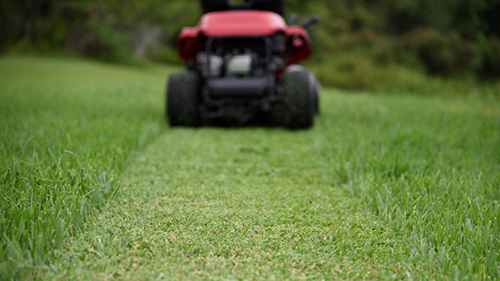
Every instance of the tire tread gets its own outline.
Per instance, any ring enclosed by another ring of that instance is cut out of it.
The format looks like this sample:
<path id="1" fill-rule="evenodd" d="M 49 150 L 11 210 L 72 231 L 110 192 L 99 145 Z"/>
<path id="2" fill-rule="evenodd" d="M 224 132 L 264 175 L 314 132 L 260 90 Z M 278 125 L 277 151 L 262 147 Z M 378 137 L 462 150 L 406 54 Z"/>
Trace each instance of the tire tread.
<path id="1" fill-rule="evenodd" d="M 166 110 L 168 119 L 171 126 L 186 126 L 195 127 L 200 125 L 200 119 L 198 109 L 198 89 L 199 79 L 196 73 L 192 72 L 185 72 L 181 73 L 175 73 L 170 76 L 167 87 Z"/>
<path id="2" fill-rule="evenodd" d="M 286 127 L 292 129 L 306 129 L 311 127 L 314 122 L 314 103 L 313 94 L 311 91 L 309 73 L 303 70 L 298 71 L 287 71 L 284 75 L 284 83 L 283 116 L 283 122 Z"/>

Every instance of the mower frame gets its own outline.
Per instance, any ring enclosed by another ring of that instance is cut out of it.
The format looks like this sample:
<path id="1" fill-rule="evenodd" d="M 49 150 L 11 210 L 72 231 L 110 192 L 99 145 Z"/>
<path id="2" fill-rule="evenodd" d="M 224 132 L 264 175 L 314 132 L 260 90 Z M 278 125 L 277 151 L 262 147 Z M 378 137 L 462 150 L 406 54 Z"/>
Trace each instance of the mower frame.
<path id="1" fill-rule="evenodd" d="M 167 94 L 167 116 L 171 126 L 193 126 L 210 125 L 216 123 L 230 125 L 244 125 L 256 120 L 264 120 L 268 124 L 283 126 L 293 129 L 302 129 L 312 127 L 318 108 L 319 83 L 310 70 L 294 65 L 311 55 L 311 42 L 306 28 L 319 19 L 314 17 L 304 22 L 302 26 L 287 25 L 280 15 L 269 11 L 247 10 L 243 10 L 210 12 L 204 15 L 196 27 L 182 29 L 178 41 L 178 52 L 186 63 L 188 72 L 171 76 L 168 83 Z M 185 83 L 195 84 L 189 87 Z"/>

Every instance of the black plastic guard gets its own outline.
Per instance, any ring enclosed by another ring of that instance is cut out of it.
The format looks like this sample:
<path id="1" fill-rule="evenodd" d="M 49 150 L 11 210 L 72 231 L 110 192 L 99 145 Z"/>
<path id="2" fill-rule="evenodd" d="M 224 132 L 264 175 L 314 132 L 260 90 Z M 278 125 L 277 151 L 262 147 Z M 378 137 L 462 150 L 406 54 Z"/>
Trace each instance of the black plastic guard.
<path id="1" fill-rule="evenodd" d="M 274 88 L 274 86 L 271 79 L 267 77 L 253 77 L 249 78 L 227 77 L 229 78 L 213 79 L 209 80 L 208 84 L 208 88 L 211 94 L 214 98 L 229 97 L 260 97 L 269 94 L 269 90 Z"/>

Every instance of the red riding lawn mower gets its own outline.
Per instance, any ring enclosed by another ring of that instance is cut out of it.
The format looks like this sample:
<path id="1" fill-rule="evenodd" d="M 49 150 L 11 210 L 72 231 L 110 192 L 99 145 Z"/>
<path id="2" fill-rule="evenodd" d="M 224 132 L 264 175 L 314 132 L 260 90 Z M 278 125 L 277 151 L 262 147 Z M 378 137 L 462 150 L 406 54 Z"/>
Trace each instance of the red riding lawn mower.
<path id="1" fill-rule="evenodd" d="M 300 26 L 294 25 L 297 17 L 294 13 L 286 23 L 283 18 L 283 0 L 248 0 L 235 5 L 229 0 L 201 0 L 204 13 L 197 27 L 183 28 L 178 38 L 178 53 L 187 64 L 187 72 L 171 74 L 168 82 L 166 112 L 171 126 L 196 126 L 219 124 L 232 126 L 250 124 L 259 120 L 275 126 L 284 126 L 291 129 L 303 129 L 311 127 L 318 112 L 320 85 L 313 73 L 296 64 L 310 56 L 311 52 L 311 41 L 306 28 L 319 21 L 319 16 L 314 16 L 303 22 Z"/>

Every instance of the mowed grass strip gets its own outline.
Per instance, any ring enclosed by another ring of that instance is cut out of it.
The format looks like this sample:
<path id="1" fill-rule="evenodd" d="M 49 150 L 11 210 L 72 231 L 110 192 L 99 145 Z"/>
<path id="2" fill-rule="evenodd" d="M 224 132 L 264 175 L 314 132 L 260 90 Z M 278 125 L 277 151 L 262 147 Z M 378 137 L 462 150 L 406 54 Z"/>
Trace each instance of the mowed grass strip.
<path id="1" fill-rule="evenodd" d="M 325 138 L 320 137 L 323 130 L 319 127 L 311 131 L 293 132 L 280 129 L 222 129 L 214 128 L 169 130 L 150 146 L 126 172 L 119 195 L 85 230 L 82 236 L 75 237 L 67 250 L 61 253 L 62 260 L 58 274 L 59 279 L 101 279 L 114 278 L 126 280 L 151 279 L 255 279 L 268 280 L 340 278 L 351 279 L 375 278 L 381 276 L 404 276 L 410 274 L 404 254 L 409 251 L 397 233 L 379 223 L 376 217 L 365 209 L 359 200 L 349 196 L 335 184 L 330 158 L 325 153 Z"/>
<path id="2" fill-rule="evenodd" d="M 0 192 L 0 279 L 25 278 L 41 270 L 48 270 L 55 250 L 67 242 L 68 237 L 77 233 L 80 228 L 115 192 L 119 184 L 117 177 L 132 152 L 143 147 L 162 131 L 162 114 L 163 106 L 156 101 L 163 99 L 162 94 L 168 69 L 151 67 L 142 69 L 125 68 L 78 60 L 30 58 L 0 58 Z"/>
<path id="3" fill-rule="evenodd" d="M 322 112 L 314 129 L 296 132 L 279 129 L 247 128 L 169 129 L 133 162 L 124 175 L 122 188 L 101 214 L 88 224 L 82 236 L 76 236 L 60 255 L 57 278 L 92 279 L 254 279 L 445 279 L 470 280 L 499 278 L 499 150 L 500 109 L 498 101 L 473 97 L 456 99 L 350 94 L 325 89 L 322 98 Z"/>

